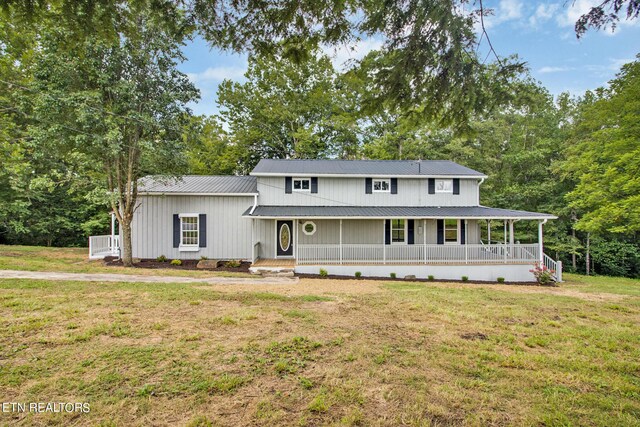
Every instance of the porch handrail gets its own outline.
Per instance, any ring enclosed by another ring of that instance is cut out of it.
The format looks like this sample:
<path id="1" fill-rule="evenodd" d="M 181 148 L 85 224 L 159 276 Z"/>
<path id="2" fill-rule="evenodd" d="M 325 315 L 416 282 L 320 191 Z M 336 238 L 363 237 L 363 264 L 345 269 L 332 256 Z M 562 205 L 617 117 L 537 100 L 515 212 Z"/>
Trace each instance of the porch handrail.
<path id="1" fill-rule="evenodd" d="M 102 235 L 98 236 L 89 236 L 89 259 L 103 258 L 106 256 L 114 256 L 119 255 L 120 245 L 120 240 L 118 235 Z"/>
<path id="2" fill-rule="evenodd" d="M 562 262 L 558 260 L 559 261 L 554 260 L 546 254 L 543 253 L 543 265 L 554 272 L 553 274 L 554 278 L 557 282 L 562 282 Z"/>

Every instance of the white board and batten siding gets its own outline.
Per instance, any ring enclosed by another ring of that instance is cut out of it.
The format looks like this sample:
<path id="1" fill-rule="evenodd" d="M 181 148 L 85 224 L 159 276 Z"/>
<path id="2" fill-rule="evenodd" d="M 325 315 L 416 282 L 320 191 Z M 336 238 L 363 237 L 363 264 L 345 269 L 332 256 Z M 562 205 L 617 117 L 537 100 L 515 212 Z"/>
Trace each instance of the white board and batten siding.
<path id="1" fill-rule="evenodd" d="M 185 196 L 148 195 L 139 197 L 139 206 L 134 215 L 132 230 L 132 255 L 137 258 L 156 258 L 162 254 L 170 259 L 199 259 L 204 256 L 210 259 L 234 259 L 251 260 L 252 252 L 251 220 L 241 216 L 253 203 L 253 196 L 203 196 L 191 195 Z M 173 247 L 173 215 L 183 213 L 206 214 L 206 228 L 207 242 L 206 247 L 198 250 L 185 252 Z"/>
<path id="2" fill-rule="evenodd" d="M 437 206 L 478 206 L 478 179 L 460 179 L 460 194 L 442 193 L 428 194 L 428 178 L 398 178 L 398 190 L 396 195 L 389 192 L 374 192 L 370 194 L 365 194 L 365 178 L 353 177 L 318 177 L 318 193 L 299 191 L 293 191 L 289 194 L 285 193 L 285 177 L 264 177 L 260 176 L 257 181 L 260 205 L 273 206 Z M 312 176 L 299 176 L 305 178 Z"/>

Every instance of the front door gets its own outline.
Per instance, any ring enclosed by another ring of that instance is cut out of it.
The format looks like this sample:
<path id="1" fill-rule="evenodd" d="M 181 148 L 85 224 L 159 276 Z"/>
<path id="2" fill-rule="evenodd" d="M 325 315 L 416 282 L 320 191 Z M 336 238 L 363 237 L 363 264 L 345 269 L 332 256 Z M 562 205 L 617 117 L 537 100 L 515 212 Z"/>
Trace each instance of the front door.
<path id="1" fill-rule="evenodd" d="M 277 251 L 276 252 L 279 257 L 293 256 L 293 221 L 277 221 L 276 232 L 276 247 Z"/>

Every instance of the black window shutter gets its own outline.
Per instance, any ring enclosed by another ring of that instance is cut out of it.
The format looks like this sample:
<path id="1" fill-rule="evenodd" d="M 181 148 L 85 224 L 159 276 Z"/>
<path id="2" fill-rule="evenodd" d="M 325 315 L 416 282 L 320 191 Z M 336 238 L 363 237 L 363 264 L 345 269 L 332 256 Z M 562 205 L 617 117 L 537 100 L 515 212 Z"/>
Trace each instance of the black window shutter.
<path id="1" fill-rule="evenodd" d="M 365 181 L 365 194 L 372 194 L 372 178 L 366 178 Z"/>
<path id="2" fill-rule="evenodd" d="M 428 181 L 428 194 L 435 194 L 435 179 L 433 178 L 429 178 Z"/>
<path id="3" fill-rule="evenodd" d="M 200 214 L 199 217 L 199 247 L 202 248 L 206 248 L 207 242 L 207 233 L 206 214 Z"/>
<path id="4" fill-rule="evenodd" d="M 173 246 L 174 248 L 178 248 L 180 244 L 180 219 L 178 214 L 174 214 L 173 217 Z"/>
<path id="5" fill-rule="evenodd" d="M 460 230 L 461 234 L 460 241 L 463 246 L 466 242 L 466 238 L 465 234 L 466 234 L 465 220 L 460 220 Z"/>
<path id="6" fill-rule="evenodd" d="M 285 193 L 290 194 L 292 193 L 292 177 L 285 177 Z"/>
<path id="7" fill-rule="evenodd" d="M 460 194 L 460 179 L 458 178 L 454 178 L 453 181 L 453 194 L 458 195 Z"/>
<path id="8" fill-rule="evenodd" d="M 398 190 L 397 187 L 398 181 L 397 183 L 397 178 L 391 178 L 391 194 L 397 194 Z"/>
<path id="9" fill-rule="evenodd" d="M 310 192 L 313 193 L 318 193 L 318 178 L 316 177 L 312 177 L 311 180 L 310 184 L 311 186 Z"/>
<path id="10" fill-rule="evenodd" d="M 437 222 L 437 244 L 444 244 L 444 220 L 442 219 L 438 219 Z"/>
<path id="11" fill-rule="evenodd" d="M 389 220 L 385 220 L 385 244 L 388 245 L 391 243 L 391 221 Z"/>
<path id="12" fill-rule="evenodd" d="M 408 221 L 408 244 L 413 245 L 414 243 L 414 221 L 415 220 L 411 219 L 409 220 Z"/>

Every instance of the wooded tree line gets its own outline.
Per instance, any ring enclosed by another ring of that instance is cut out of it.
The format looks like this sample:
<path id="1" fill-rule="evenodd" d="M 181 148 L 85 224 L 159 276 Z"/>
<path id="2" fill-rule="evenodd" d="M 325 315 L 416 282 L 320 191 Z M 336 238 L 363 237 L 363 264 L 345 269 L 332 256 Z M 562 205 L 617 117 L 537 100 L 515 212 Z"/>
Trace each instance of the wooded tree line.
<path id="1" fill-rule="evenodd" d="M 482 11 L 461 16 L 449 0 L 401 3 L 349 2 L 272 2 L 270 15 L 250 2 L 233 3 L 232 10 L 210 2 L 111 1 L 102 3 L 63 1 L 31 3 L 3 2 L 0 26 L 0 195 L 0 243 L 52 245 L 85 245 L 87 235 L 105 233 L 109 225 L 108 212 L 113 209 L 126 229 L 136 204 L 137 178 L 150 174 L 240 174 L 249 172 L 260 158 L 449 159 L 486 173 L 490 177 L 482 186 L 482 205 L 555 213 L 561 218 L 546 225 L 546 249 L 580 271 L 586 271 L 587 252 L 596 273 L 640 276 L 640 159 L 639 105 L 640 61 L 625 65 L 610 85 L 573 99 L 567 93 L 555 98 L 528 74 L 518 57 L 498 58 L 485 64 L 476 54 L 479 41 L 471 29 Z M 214 46 L 251 52 L 245 83 L 224 81 L 218 89 L 219 115 L 195 118 L 185 106 L 199 97 L 196 89 L 176 66 L 182 59 L 181 46 L 198 32 Z M 385 46 L 340 72 L 318 46 L 353 41 L 356 34 L 384 34 Z M 535 239 L 535 231 L 523 223 L 516 226 L 518 240 Z M 354 11 L 361 11 L 363 20 L 348 19 Z"/>

